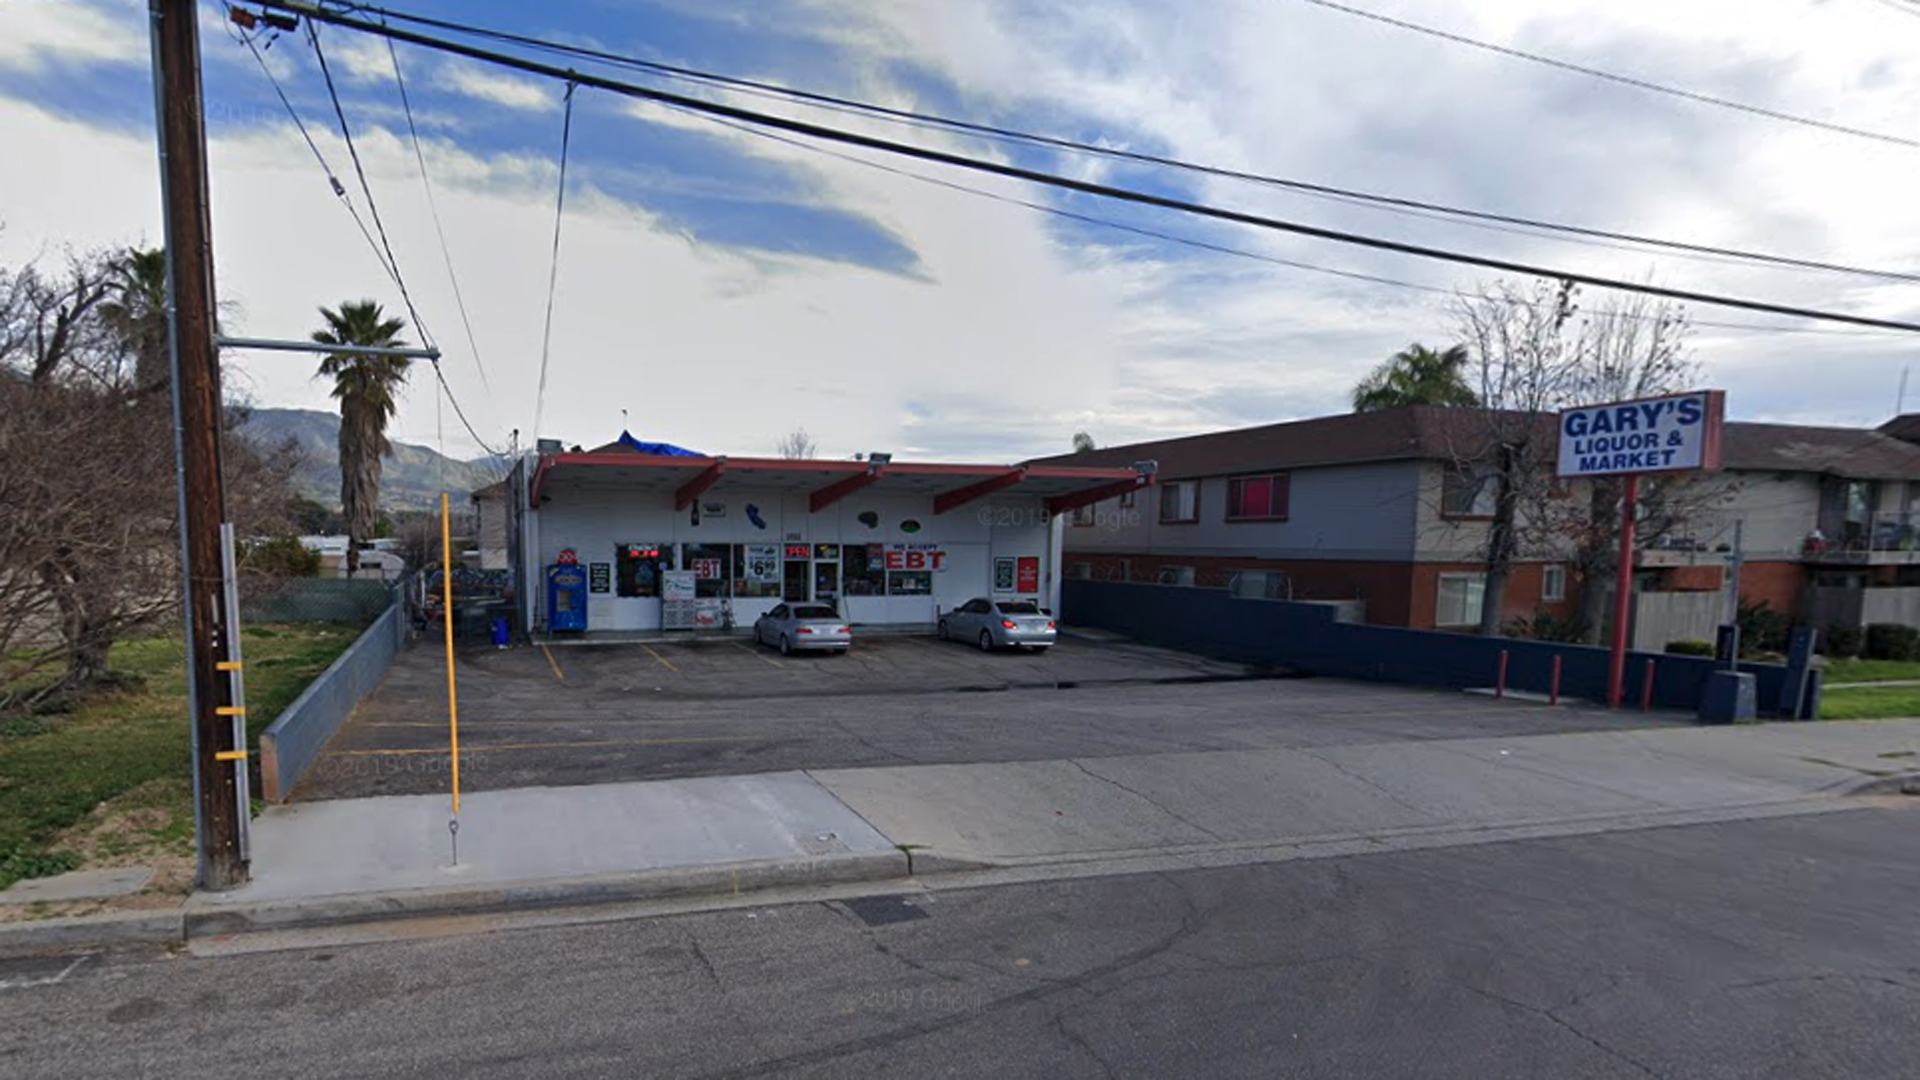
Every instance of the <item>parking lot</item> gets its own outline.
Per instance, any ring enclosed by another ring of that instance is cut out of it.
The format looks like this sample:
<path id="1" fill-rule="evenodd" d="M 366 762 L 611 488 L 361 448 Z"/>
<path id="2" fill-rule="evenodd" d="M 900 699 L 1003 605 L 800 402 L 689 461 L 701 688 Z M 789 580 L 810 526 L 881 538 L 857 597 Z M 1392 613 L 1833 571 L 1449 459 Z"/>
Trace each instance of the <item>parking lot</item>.
<path id="1" fill-rule="evenodd" d="M 797 769 L 1096 757 L 1138 753 L 1310 746 L 1619 728 L 1671 721 L 1580 707 L 1557 708 L 1451 693 L 1319 679 L 1286 678 L 1164 649 L 1067 637 L 1046 654 L 992 653 L 920 636 L 865 638 L 848 655 L 783 657 L 742 640 L 465 650 L 458 659 L 462 785 L 468 790 L 628 781 Z M 427 641 L 407 651 L 296 788 L 296 799 L 318 799 L 446 791 L 450 772 L 443 653 Z"/>

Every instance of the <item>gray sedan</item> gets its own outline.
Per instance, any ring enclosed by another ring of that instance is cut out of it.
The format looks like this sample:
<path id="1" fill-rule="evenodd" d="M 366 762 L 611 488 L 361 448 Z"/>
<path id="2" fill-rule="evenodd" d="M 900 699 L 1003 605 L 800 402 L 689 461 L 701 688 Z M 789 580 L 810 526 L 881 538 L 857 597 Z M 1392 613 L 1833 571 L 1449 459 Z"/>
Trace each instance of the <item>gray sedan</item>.
<path id="1" fill-rule="evenodd" d="M 976 598 L 941 616 L 936 627 L 937 636 L 943 640 L 956 640 L 975 644 L 987 651 L 1004 646 L 1021 646 L 1042 650 L 1054 644 L 1057 637 L 1056 622 L 1051 614 L 1029 600 L 996 600 Z"/>
<path id="2" fill-rule="evenodd" d="M 784 656 L 800 650 L 846 652 L 852 644 L 851 632 L 845 620 L 831 607 L 822 604 L 802 603 L 781 603 L 754 622 L 754 636 L 757 643 L 777 647 Z"/>

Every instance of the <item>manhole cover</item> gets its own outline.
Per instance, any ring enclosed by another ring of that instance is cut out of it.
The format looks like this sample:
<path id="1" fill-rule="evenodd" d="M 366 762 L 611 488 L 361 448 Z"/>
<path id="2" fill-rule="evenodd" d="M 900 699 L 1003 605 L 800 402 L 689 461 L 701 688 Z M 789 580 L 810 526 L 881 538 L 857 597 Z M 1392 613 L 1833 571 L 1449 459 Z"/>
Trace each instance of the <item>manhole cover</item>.
<path id="1" fill-rule="evenodd" d="M 905 895 L 863 897 L 841 901 L 846 908 L 870 926 L 876 926 L 927 918 L 928 914 Z"/>

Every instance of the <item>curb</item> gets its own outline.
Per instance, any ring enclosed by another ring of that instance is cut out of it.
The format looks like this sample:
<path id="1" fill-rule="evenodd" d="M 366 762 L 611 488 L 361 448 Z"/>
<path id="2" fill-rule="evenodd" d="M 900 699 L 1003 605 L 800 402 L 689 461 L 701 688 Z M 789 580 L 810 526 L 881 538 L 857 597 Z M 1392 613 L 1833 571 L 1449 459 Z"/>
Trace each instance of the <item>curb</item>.
<path id="1" fill-rule="evenodd" d="M 197 895 L 187 903 L 181 930 L 186 940 L 225 935 L 451 915 L 492 914 L 698 896 L 717 896 L 782 887 L 873 881 L 907 877 L 907 858 L 899 851 L 842 856 L 694 866 L 568 879 L 534 880 L 465 887 L 456 886 L 292 900 L 229 904 Z"/>
<path id="2" fill-rule="evenodd" d="M 1894 795 L 1920 796 L 1920 771 L 1867 779 L 1849 787 L 1842 794 L 1846 797 L 1856 797 Z"/>
<path id="3" fill-rule="evenodd" d="M 184 910 L 176 908 L 171 910 L 117 913 L 5 923 L 0 925 L 0 958 L 25 956 L 53 952 L 91 951 L 139 946 L 171 946 L 185 940 L 186 916 Z"/>

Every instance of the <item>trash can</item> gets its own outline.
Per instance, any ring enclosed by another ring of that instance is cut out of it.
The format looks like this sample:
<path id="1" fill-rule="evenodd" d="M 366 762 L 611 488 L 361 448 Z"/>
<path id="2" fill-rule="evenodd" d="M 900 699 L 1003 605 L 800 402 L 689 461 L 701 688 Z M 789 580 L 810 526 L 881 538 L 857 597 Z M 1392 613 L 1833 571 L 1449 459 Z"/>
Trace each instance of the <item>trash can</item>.
<path id="1" fill-rule="evenodd" d="M 509 619 L 504 616 L 496 616 L 492 621 L 491 639 L 494 646 L 501 649 L 509 647 L 510 640 L 509 631 Z"/>

